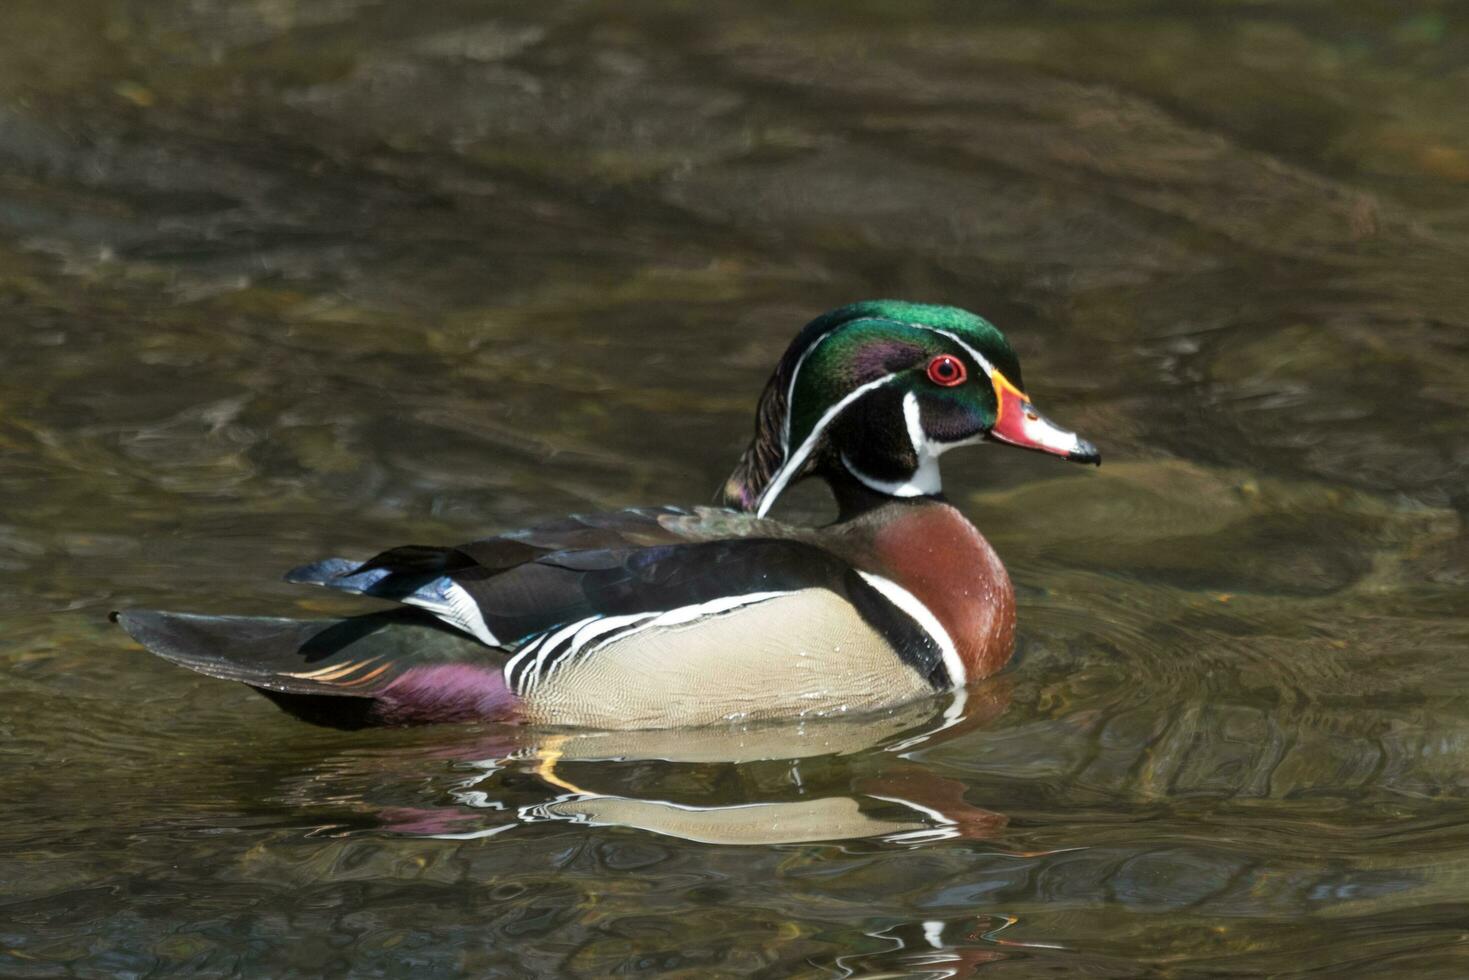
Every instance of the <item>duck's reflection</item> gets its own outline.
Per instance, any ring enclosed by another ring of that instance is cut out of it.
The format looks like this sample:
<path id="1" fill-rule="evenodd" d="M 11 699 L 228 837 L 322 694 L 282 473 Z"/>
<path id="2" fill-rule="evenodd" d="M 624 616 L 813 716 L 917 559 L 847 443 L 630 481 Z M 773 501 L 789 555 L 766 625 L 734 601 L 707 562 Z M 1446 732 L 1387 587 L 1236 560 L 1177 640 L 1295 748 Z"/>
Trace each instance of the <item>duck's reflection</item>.
<path id="1" fill-rule="evenodd" d="M 455 805 L 432 810 L 397 809 L 386 815 L 386 828 L 397 833 L 453 839 L 483 838 L 546 822 L 630 828 L 695 842 L 734 845 L 875 839 L 897 844 L 920 844 L 944 839 L 992 837 L 1005 825 L 1006 817 L 966 802 L 962 783 L 939 775 L 910 756 L 990 722 L 1008 706 L 1010 684 L 1002 677 L 966 691 L 874 715 L 830 717 L 744 727 L 622 732 L 517 729 L 500 733 L 476 747 L 477 761 L 464 763 L 473 773 L 449 792 Z"/>

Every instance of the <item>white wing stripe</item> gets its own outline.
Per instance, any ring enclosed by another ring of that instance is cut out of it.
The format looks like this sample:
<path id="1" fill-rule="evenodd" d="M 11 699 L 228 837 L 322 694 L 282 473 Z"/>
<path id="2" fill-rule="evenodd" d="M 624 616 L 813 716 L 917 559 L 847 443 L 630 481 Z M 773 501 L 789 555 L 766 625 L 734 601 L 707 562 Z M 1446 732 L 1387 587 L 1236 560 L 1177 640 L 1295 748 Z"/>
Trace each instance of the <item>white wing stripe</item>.
<path id="1" fill-rule="evenodd" d="M 588 650 L 592 641 L 608 633 L 620 630 L 635 623 L 654 617 L 658 613 L 642 613 L 602 618 L 580 629 L 567 645 L 565 651 L 550 664 L 545 676 L 550 676 Z"/>
<path id="2" fill-rule="evenodd" d="M 784 591 L 772 591 L 735 596 L 730 596 L 700 604 L 676 608 L 659 614 L 653 619 L 600 642 L 588 653 L 595 652 L 638 633 L 651 629 L 679 625 L 732 610 L 747 605 L 790 594 Z"/>
<path id="3" fill-rule="evenodd" d="M 788 591 L 767 591 L 740 595 L 726 596 L 703 603 L 676 608 L 663 613 L 651 622 L 649 626 L 662 626 L 677 625 L 705 617 L 729 611 L 742 606 L 757 603 L 788 594 Z"/>
<path id="4" fill-rule="evenodd" d="M 495 646 L 499 644 L 499 640 L 489 628 L 476 601 L 462 585 L 454 583 L 446 591 L 446 596 L 457 618 L 467 627 L 470 632 L 487 645 Z"/>
<path id="5" fill-rule="evenodd" d="M 466 589 L 446 576 L 435 580 L 412 594 L 401 598 L 402 603 L 424 609 L 449 624 L 470 634 L 489 646 L 500 646 L 500 641 L 489 628 L 476 602 Z"/>
<path id="6" fill-rule="evenodd" d="M 528 676 L 522 682 L 528 686 L 535 684 L 546 665 L 548 657 L 554 656 L 556 648 L 561 642 L 574 636 L 578 631 L 602 618 L 598 615 L 579 620 L 559 629 L 547 639 L 536 656 L 534 665 L 529 668 Z"/>
<path id="7" fill-rule="evenodd" d="M 522 666 L 539 648 L 547 638 L 548 634 L 541 634 L 521 648 L 505 665 L 502 671 L 508 687 L 512 690 L 517 690 L 517 673 L 521 671 Z"/>
<path id="8" fill-rule="evenodd" d="M 725 597 L 665 611 L 583 619 L 537 638 L 516 654 L 503 669 L 508 687 L 521 696 L 553 675 L 557 669 L 576 658 L 594 653 L 631 636 L 653 629 L 682 625 L 748 605 L 791 594 L 787 591 L 768 591 Z M 557 647 L 569 636 L 570 640 L 558 652 Z"/>

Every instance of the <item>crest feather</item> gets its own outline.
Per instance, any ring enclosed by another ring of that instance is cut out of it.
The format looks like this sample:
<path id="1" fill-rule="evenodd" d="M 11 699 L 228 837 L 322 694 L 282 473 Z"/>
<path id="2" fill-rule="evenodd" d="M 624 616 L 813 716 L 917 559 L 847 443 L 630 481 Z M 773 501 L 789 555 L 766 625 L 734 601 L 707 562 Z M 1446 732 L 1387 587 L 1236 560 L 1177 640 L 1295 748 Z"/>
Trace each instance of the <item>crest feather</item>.
<path id="1" fill-rule="evenodd" d="M 755 435 L 723 487 L 723 504 L 738 510 L 752 512 L 756 510 L 761 494 L 769 484 L 784 461 L 783 431 L 788 411 L 787 398 L 790 378 L 784 378 L 778 370 L 768 382 L 760 399 L 757 411 Z"/>

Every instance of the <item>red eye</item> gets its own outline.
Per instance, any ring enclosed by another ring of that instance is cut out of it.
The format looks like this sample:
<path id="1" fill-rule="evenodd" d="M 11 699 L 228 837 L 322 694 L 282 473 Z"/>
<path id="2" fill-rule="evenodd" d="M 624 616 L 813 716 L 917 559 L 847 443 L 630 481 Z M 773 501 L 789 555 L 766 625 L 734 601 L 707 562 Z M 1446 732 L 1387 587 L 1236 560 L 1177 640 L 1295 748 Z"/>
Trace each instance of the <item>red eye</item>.
<path id="1" fill-rule="evenodd" d="M 930 380 L 939 385 L 947 387 L 959 385 L 966 380 L 967 372 L 962 362 L 955 357 L 947 354 L 935 356 L 927 365 L 927 374 Z"/>

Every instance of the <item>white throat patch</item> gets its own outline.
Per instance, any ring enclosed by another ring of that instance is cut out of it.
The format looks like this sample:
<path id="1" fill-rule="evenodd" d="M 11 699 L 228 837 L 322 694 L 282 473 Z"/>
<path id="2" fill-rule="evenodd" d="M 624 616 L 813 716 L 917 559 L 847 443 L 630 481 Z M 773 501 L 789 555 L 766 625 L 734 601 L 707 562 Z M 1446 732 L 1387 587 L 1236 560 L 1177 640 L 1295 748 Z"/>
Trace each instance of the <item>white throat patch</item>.
<path id="1" fill-rule="evenodd" d="M 853 476 L 868 487 L 881 493 L 898 497 L 932 496 L 941 492 L 942 484 L 938 458 L 949 446 L 929 440 L 922 427 L 920 406 L 916 394 L 910 390 L 904 395 L 903 410 L 907 433 L 917 461 L 914 471 L 904 480 L 895 482 L 882 480 L 862 472 L 843 452 L 841 462 Z"/>

